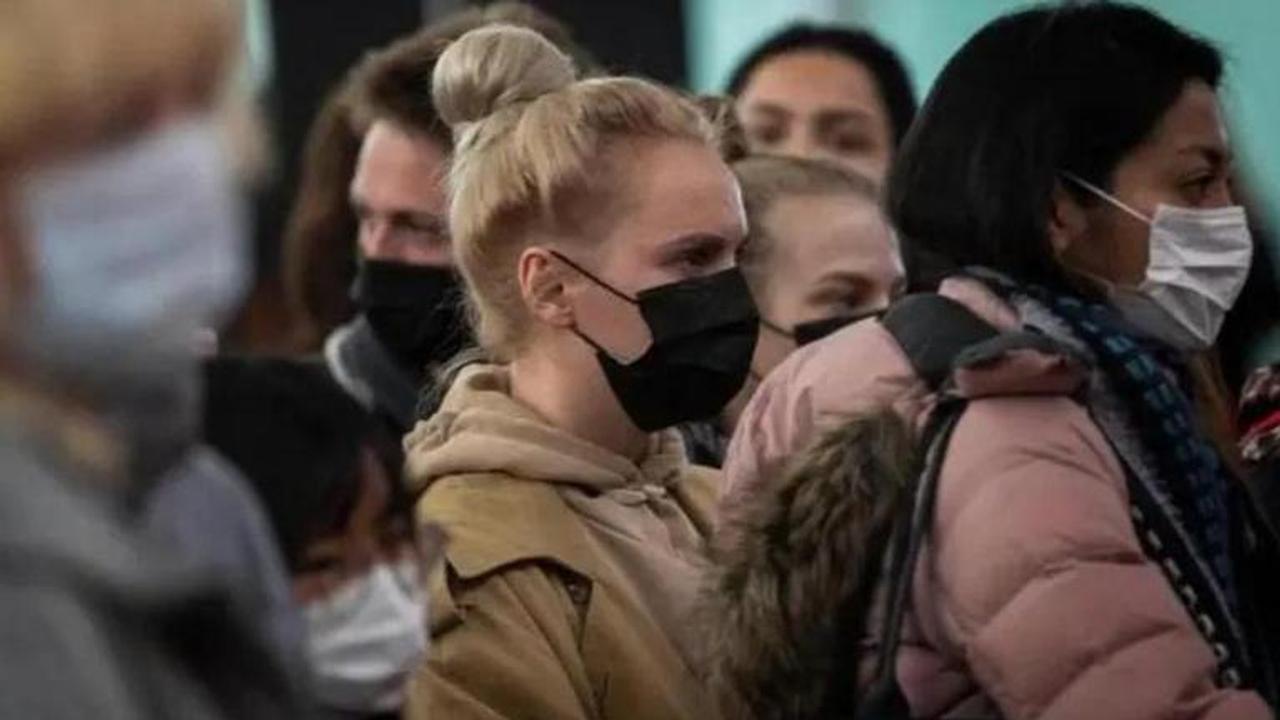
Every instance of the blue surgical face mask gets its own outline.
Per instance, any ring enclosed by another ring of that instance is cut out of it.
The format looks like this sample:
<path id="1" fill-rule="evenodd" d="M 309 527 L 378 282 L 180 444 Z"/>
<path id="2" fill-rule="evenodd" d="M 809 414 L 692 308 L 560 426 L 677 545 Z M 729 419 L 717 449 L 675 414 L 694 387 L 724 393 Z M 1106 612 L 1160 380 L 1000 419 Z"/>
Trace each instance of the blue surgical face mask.
<path id="1" fill-rule="evenodd" d="M 243 294 L 248 278 L 246 237 L 240 200 L 214 124 L 206 118 L 183 120 L 138 139 L 51 168 L 36 170 L 21 180 L 21 206 L 34 283 L 20 331 L 36 343 L 70 352 L 153 341 L 181 342 L 195 336 L 198 330 L 221 322 Z"/>

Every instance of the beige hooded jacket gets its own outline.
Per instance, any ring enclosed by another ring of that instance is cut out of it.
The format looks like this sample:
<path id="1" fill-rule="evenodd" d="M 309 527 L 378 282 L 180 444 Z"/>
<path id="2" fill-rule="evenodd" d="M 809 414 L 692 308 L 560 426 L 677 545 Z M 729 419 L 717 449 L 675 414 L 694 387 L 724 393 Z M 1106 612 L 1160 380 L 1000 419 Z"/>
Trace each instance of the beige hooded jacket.
<path id="1" fill-rule="evenodd" d="M 430 655 L 410 683 L 408 718 L 561 718 L 706 719 L 715 716 L 693 669 L 691 612 L 704 565 L 704 546 L 719 475 L 689 465 L 676 432 L 654 434 L 650 453 L 640 465 L 557 429 L 511 398 L 507 372 L 499 367 L 477 365 L 464 369 L 435 416 L 419 424 L 406 440 L 409 481 L 418 498 L 418 519 L 441 524 L 450 537 L 444 567 L 431 578 Z"/>

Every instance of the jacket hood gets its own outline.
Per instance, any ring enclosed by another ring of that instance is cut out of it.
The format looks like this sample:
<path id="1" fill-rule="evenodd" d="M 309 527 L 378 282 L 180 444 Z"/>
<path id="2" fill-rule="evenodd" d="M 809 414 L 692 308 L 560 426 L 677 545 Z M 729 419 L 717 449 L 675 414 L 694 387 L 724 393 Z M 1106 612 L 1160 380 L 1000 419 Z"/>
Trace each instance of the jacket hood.
<path id="1" fill-rule="evenodd" d="M 652 485 L 667 487 L 678 481 L 688 468 L 682 442 L 677 431 L 667 430 L 651 435 L 649 452 L 640 464 L 556 428 L 511 397 L 509 373 L 500 366 L 476 364 L 462 370 L 434 416 L 418 424 L 405 440 L 408 484 L 414 493 L 422 492 L 438 479 L 453 475 L 476 474 L 501 474 L 528 481 L 575 485 L 597 492 Z"/>

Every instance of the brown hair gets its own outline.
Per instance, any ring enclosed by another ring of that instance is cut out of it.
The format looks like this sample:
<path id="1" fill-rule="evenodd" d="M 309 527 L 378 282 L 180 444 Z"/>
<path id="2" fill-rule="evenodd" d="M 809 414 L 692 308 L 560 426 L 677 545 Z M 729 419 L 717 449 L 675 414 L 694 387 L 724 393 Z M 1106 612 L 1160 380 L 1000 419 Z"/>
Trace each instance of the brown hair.
<path id="1" fill-rule="evenodd" d="M 536 28 L 585 64 L 591 60 L 575 46 L 567 28 L 553 18 L 522 2 L 504 2 L 462 11 L 366 55 L 329 95 L 313 122 L 303 154 L 301 176 L 285 232 L 282 277 L 286 300 L 295 328 L 295 345 L 304 350 L 314 349 L 328 332 L 351 317 L 354 309 L 346 293 L 355 274 L 357 221 L 349 203 L 349 189 L 365 132 L 376 120 L 387 119 L 409 132 L 417 133 L 448 148 L 451 144 L 450 128 L 438 118 L 431 96 L 431 78 L 439 53 L 453 40 L 471 30 L 498 21 Z"/>
<path id="2" fill-rule="evenodd" d="M 1236 423 L 1235 412 L 1237 401 L 1224 379 L 1220 360 L 1215 350 L 1192 355 L 1188 363 L 1188 371 L 1191 378 L 1192 398 L 1200 428 L 1214 448 L 1219 452 L 1228 471 L 1239 480 L 1247 475 L 1238 444 L 1240 433 Z"/>
<path id="3" fill-rule="evenodd" d="M 346 87 L 330 93 L 313 122 L 303 151 L 301 175 L 284 234 L 282 280 L 286 303 L 294 328 L 294 342 L 301 351 L 313 349 L 328 331 L 351 316 L 353 309 L 345 291 L 354 273 L 355 261 L 353 245 L 357 230 L 356 217 L 349 205 L 348 193 L 361 145 L 361 137 L 351 125 Z"/>
<path id="4" fill-rule="evenodd" d="M 735 163 L 746 158 L 750 154 L 747 137 L 734 106 L 734 101 L 731 97 L 716 95 L 699 95 L 693 99 L 715 127 L 720 140 L 720 154 L 726 163 Z"/>
<path id="5" fill-rule="evenodd" d="M 802 196 L 850 195 L 861 199 L 876 207 L 879 203 L 879 189 L 876 182 L 851 170 L 813 159 L 764 155 L 755 155 L 735 163 L 732 168 L 740 184 L 749 230 L 747 241 L 738 264 L 758 297 L 769 278 L 768 266 L 775 240 L 770 233 L 766 219 L 776 202 L 782 198 Z"/>
<path id="6" fill-rule="evenodd" d="M 450 180 L 450 223 L 456 262 L 467 284 L 469 304 L 478 342 L 496 361 L 510 360 L 526 338 L 527 316 L 516 279 L 516 263 L 534 228 L 564 228 L 570 212 L 598 201 L 607 186 L 611 168 L 600 166 L 612 142 L 637 137 L 685 139 L 718 148 L 718 139 L 712 124 L 692 102 L 670 89 L 637 78 L 613 77 L 577 80 L 572 60 L 535 31 L 508 25 L 495 25 L 472 31 L 449 47 L 438 61 L 433 82 L 436 108 L 453 128 L 456 144 Z"/>

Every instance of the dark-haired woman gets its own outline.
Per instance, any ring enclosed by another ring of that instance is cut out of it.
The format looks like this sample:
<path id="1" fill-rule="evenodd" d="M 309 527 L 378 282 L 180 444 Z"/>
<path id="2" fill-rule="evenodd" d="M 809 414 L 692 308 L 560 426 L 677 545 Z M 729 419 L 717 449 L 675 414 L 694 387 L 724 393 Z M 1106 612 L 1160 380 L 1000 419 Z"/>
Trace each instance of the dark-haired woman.
<path id="1" fill-rule="evenodd" d="M 735 98 L 752 152 L 798 156 L 838 163 L 880 181 L 916 112 L 916 101 L 909 77 L 898 55 L 874 35 L 861 30 L 796 23 L 768 39 L 748 54 L 731 76 L 727 92 Z"/>
<path id="2" fill-rule="evenodd" d="M 950 439 L 893 669 L 914 717 L 1097 718 L 1266 718 L 1274 698 L 1275 598 L 1264 586 L 1276 577 L 1275 540 L 1205 430 L 1189 360 L 1211 344 L 1248 271 L 1252 247 L 1243 210 L 1235 206 L 1228 187 L 1231 153 L 1218 105 L 1221 58 L 1213 47 L 1146 10 L 1110 2 L 1026 10 L 994 21 L 972 38 L 946 66 L 895 165 L 888 191 L 891 217 L 905 239 L 909 280 L 919 290 L 935 290 L 998 331 L 1027 331 L 1021 351 L 992 353 L 960 375 L 960 389 L 973 397 Z M 794 713 L 769 714 L 770 697 L 814 698 L 815 716 L 852 705 L 870 677 L 872 652 L 846 653 L 850 646 L 874 649 L 883 637 L 879 624 L 841 625 L 853 598 L 839 596 L 856 581 L 822 583 L 835 567 L 848 574 L 871 568 L 810 550 L 828 563 L 787 562 L 782 539 L 807 548 L 865 548 L 872 524 L 854 497 L 814 492 L 859 477 L 865 466 L 810 453 L 807 466 L 779 478 L 779 467 L 828 431 L 920 427 L 933 398 L 881 322 L 861 323 L 795 354 L 763 384 L 741 422 L 726 464 L 734 498 L 757 501 L 736 527 L 746 538 L 728 558 L 724 578 L 753 577 L 739 587 L 833 587 L 826 598 L 789 593 L 774 603 L 722 581 L 717 678 L 765 717 L 797 717 Z M 786 658 L 761 641 L 775 628 L 785 638 L 810 641 Z M 826 644 L 812 641 L 823 627 L 847 631 Z M 873 460 L 884 454 L 884 441 L 862 445 Z"/>

